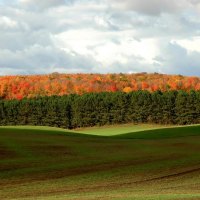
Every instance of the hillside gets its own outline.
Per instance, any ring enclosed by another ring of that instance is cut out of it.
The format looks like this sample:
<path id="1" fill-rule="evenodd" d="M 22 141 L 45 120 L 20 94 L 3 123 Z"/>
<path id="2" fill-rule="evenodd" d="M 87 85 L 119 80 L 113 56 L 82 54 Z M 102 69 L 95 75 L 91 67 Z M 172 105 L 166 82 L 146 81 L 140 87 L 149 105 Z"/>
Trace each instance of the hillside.
<path id="1" fill-rule="evenodd" d="M 143 200 L 187 199 L 188 200 L 200 198 L 200 138 L 200 126 L 185 127 L 150 130 L 139 132 L 131 132 L 131 126 L 128 133 L 125 133 L 121 127 L 122 136 L 119 131 L 117 136 L 103 137 L 99 136 L 95 136 L 95 131 L 99 134 L 98 130 L 93 129 L 92 135 L 82 134 L 60 129 L 39 127 L 14 127 L 0 128 L 0 199 L 41 200 L 67 199 L 86 200 L 99 199 L 106 200 L 111 199 L 124 200 L 128 199 Z"/>
<path id="2" fill-rule="evenodd" d="M 186 77 L 179 75 L 174 75 L 156 74 L 158 73 L 150 74 L 145 73 L 135 74 L 65 74 L 53 73 L 48 75 L 14 76 L 4 76 L 0 77 L 0 98 L 7 99 L 21 99 L 25 97 L 30 98 L 40 96 L 47 96 L 58 95 L 60 96 L 70 94 L 81 94 L 91 92 L 110 92 L 121 91 L 128 92 L 140 90 L 156 91 L 159 90 L 163 91 L 174 90 L 183 90 L 187 91 L 192 90 L 200 90 L 200 78 L 196 77 Z"/>

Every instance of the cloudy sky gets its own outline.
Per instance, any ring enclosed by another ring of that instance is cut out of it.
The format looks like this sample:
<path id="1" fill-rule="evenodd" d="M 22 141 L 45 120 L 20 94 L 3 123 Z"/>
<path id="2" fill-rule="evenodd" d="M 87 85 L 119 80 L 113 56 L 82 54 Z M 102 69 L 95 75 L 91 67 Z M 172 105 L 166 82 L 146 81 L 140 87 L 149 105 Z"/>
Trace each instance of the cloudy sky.
<path id="1" fill-rule="evenodd" d="M 200 0 L 0 0 L 0 75 L 11 74 L 39 74 L 55 72 L 77 73 L 119 73 L 152 72 L 189 75 L 196 75 L 200 76 Z"/>

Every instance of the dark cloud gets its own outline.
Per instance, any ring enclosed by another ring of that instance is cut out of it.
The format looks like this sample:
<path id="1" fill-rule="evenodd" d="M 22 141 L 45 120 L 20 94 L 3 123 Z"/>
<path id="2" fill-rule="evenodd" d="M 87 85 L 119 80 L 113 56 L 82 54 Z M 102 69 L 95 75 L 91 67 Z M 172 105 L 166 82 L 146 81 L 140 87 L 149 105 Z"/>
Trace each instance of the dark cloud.
<path id="1" fill-rule="evenodd" d="M 38 10 L 36 9 L 41 10 L 57 6 L 64 5 L 66 3 L 65 0 L 21 0 L 19 1 L 21 6 L 29 9 L 33 10 L 35 10 L 33 9 Z"/>
<path id="2" fill-rule="evenodd" d="M 188 1 L 195 5 L 200 4 L 200 1 L 198 0 L 190 0 Z"/>
<path id="3" fill-rule="evenodd" d="M 185 0 L 179 0 L 181 1 L 174 0 L 168 1 L 170 0 L 150 0 L 146 1 L 136 0 L 119 0 L 117 1 L 113 0 L 112 3 L 113 1 L 112 5 L 117 6 L 124 9 L 130 10 L 149 15 L 158 15 L 164 12 L 171 13 L 176 12 L 183 8 L 183 7 L 185 4 Z"/>
<path id="4" fill-rule="evenodd" d="M 175 43 L 169 43 L 169 44 L 162 48 L 160 55 L 161 56 L 156 57 L 155 59 L 155 63 L 157 63 L 157 65 L 161 70 L 164 73 L 177 74 L 190 75 L 197 76 L 195 75 L 200 75 L 200 52 L 194 51 L 186 51 L 188 50 Z"/>
<path id="5" fill-rule="evenodd" d="M 67 53 L 59 49 L 50 47 L 43 47 L 38 45 L 34 45 L 29 49 L 25 49 L 22 51 L 15 52 L 7 50 L 0 50 L 0 74 L 5 74 L 5 71 L 9 71 L 12 74 L 17 72 L 19 73 L 24 72 L 24 74 L 28 74 L 44 73 L 51 72 L 59 70 L 65 72 L 91 72 L 94 66 L 97 66 L 98 64 L 93 58 L 86 56 L 80 55 L 74 52 Z"/>

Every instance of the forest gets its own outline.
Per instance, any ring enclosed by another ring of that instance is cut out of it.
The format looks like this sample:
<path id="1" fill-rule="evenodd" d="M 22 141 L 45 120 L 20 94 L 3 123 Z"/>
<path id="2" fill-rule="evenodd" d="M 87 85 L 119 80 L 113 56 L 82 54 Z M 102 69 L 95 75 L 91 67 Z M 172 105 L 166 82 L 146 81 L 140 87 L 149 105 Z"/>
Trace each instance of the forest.
<path id="1" fill-rule="evenodd" d="M 24 76 L 26 75 L 12 76 L 0 76 L 0 99 L 5 99 L 7 100 L 16 99 L 20 100 L 24 98 L 32 98 L 44 96 L 51 96 L 55 95 L 60 96 L 72 94 L 79 94 L 79 95 L 92 92 L 94 93 L 107 92 L 115 92 L 119 91 L 127 93 L 134 91 L 142 90 L 146 90 L 152 92 L 159 90 L 163 92 L 168 91 L 179 90 L 183 90 L 188 92 L 191 90 L 200 90 L 200 77 L 188 77 L 180 75 L 170 75 L 154 73 L 152 74 L 143 73 L 133 74 L 66 74 L 60 74 L 55 72 L 51 74 L 45 75 L 32 75 Z"/>
<path id="2" fill-rule="evenodd" d="M 39 97 L 29 99 L 25 98 L 21 100 L 0 100 L 0 125 L 34 125 L 59 127 L 72 129 L 72 128 L 97 126 L 117 124 L 128 123 L 145 123 L 168 124 L 179 124 L 183 125 L 188 124 L 196 124 L 200 123 L 200 91 L 193 91 L 188 92 L 180 90 L 181 91 L 168 91 L 164 92 L 160 91 L 151 92 L 142 90 L 127 93 L 125 92 L 112 92 L 90 93 L 81 95 L 75 94 L 61 96 Z"/>

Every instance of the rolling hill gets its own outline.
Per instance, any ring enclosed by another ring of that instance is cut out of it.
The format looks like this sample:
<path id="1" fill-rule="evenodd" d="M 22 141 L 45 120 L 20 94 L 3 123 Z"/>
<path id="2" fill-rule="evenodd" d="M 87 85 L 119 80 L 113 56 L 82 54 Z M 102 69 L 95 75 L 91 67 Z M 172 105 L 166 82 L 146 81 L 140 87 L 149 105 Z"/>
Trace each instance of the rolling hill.
<path id="1" fill-rule="evenodd" d="M 95 132 L 102 132 L 94 128 L 89 130 L 88 134 L 78 133 L 79 130 L 73 132 L 66 130 L 52 128 L 36 127 L 35 128 L 29 127 L 0 127 L 0 199 L 36 199 L 40 200 L 67 199 L 139 199 L 200 199 L 200 126 L 183 127 L 159 128 L 155 130 L 144 130 L 138 132 L 129 128 L 128 132 L 123 131 L 123 127 L 119 127 L 107 128 L 107 135 L 111 131 L 111 136 L 97 136 Z M 113 129 L 119 129 L 117 135 L 113 135 Z M 87 129 L 83 129 L 82 132 L 87 133 Z"/>

